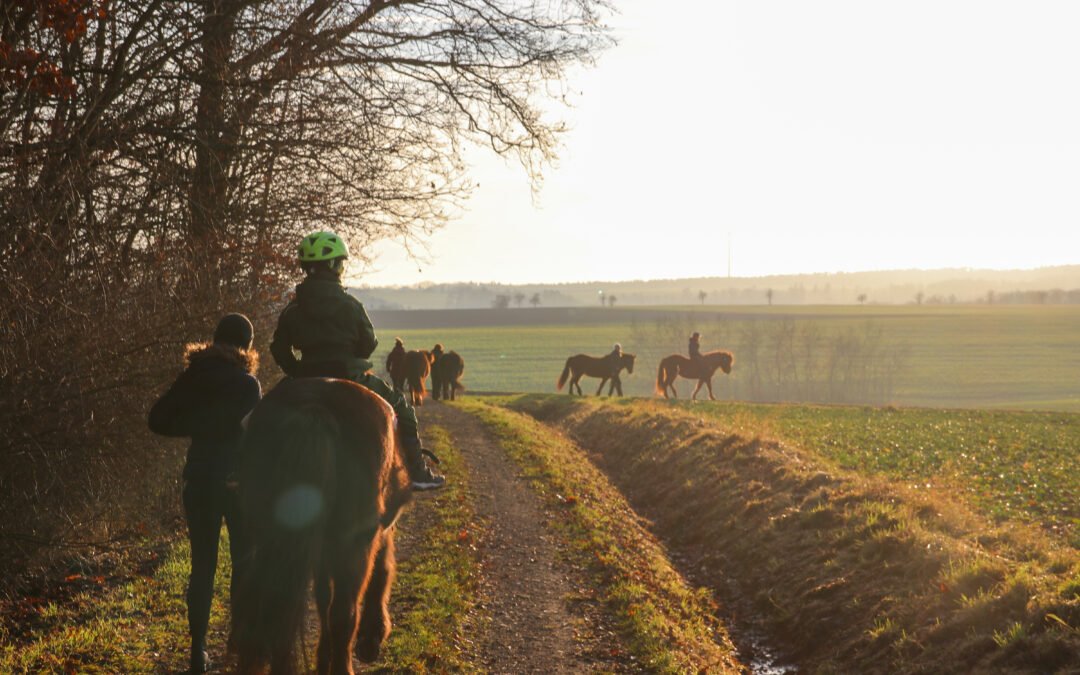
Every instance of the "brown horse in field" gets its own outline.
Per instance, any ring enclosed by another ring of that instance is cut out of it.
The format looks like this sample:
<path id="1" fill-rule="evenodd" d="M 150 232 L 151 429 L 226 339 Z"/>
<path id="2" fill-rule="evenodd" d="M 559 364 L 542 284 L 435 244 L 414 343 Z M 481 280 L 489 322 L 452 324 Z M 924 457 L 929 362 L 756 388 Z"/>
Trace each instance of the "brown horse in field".
<path id="1" fill-rule="evenodd" d="M 585 354 L 577 354 L 567 359 L 563 370 L 557 382 L 557 391 L 561 391 L 569 378 L 570 384 L 568 394 L 573 394 L 576 386 L 578 395 L 583 395 L 579 382 L 582 376 L 599 377 L 601 381 L 597 391 L 598 396 L 610 377 L 609 396 L 617 389 L 619 397 L 623 395 L 619 373 L 612 375 L 610 365 L 606 357 L 597 357 Z M 626 368 L 628 374 L 632 374 L 635 361 L 635 354 L 623 352 L 621 358 L 619 370 Z"/>
<path id="2" fill-rule="evenodd" d="M 728 351 L 717 350 L 703 353 L 700 366 L 683 354 L 672 354 L 665 357 L 661 360 L 658 370 L 655 390 L 657 394 L 662 394 L 667 398 L 669 388 L 674 398 L 678 398 L 677 391 L 674 385 L 675 379 L 679 376 L 698 381 L 692 395 L 693 400 L 703 385 L 707 386 L 710 400 L 715 400 L 712 389 L 711 380 L 718 367 L 726 374 L 730 374 L 733 362 L 733 355 Z"/>
<path id="3" fill-rule="evenodd" d="M 254 551 L 233 602 L 232 639 L 238 658 L 237 671 L 246 675 L 254 673 L 297 673 L 300 669 L 297 654 L 312 581 L 321 629 L 317 650 L 317 672 L 353 675 L 352 656 L 373 662 L 391 627 L 387 606 L 395 569 L 394 522 L 411 497 L 410 483 L 398 449 L 392 408 L 375 393 L 350 381 L 321 378 L 286 379 L 262 399 L 250 415 L 243 440 L 240 486 L 245 518 L 251 529 Z"/>
<path id="4" fill-rule="evenodd" d="M 434 358 L 428 350 L 413 350 L 406 353 L 405 358 L 407 377 L 406 377 L 410 392 L 410 402 L 414 407 L 422 405 L 426 390 L 425 383 L 431 371 L 431 365 Z"/>
<path id="5" fill-rule="evenodd" d="M 431 367 L 432 395 L 435 400 L 442 399 L 456 400 L 456 391 L 466 389 L 460 380 L 464 372 L 464 362 L 462 357 L 454 351 L 443 352 L 441 344 L 437 344 L 432 352 L 434 359 Z"/>
<path id="6" fill-rule="evenodd" d="M 395 346 L 387 355 L 385 364 L 387 372 L 389 373 L 394 390 L 400 392 L 404 392 L 407 375 L 406 356 L 406 352 L 401 338 L 395 338 Z"/>

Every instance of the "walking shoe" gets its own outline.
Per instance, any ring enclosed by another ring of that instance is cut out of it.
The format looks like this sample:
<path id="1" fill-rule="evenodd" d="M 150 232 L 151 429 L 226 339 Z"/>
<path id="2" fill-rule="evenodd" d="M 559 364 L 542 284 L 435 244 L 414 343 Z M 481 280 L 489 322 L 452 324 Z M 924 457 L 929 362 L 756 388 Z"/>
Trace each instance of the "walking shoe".
<path id="1" fill-rule="evenodd" d="M 196 675 L 208 672 L 211 666 L 206 646 L 205 638 L 200 639 L 193 639 L 191 647 L 189 667 L 189 673 Z"/>
<path id="2" fill-rule="evenodd" d="M 410 470 L 411 489 L 420 491 L 445 487 L 446 481 L 444 476 L 433 473 L 426 463 L 422 463 L 420 466 Z"/>

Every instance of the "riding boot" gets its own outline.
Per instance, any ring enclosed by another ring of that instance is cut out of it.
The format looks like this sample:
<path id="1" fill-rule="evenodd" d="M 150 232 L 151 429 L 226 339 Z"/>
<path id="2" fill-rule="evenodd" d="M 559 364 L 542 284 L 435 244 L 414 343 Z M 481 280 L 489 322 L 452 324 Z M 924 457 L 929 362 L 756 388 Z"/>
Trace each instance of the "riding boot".
<path id="1" fill-rule="evenodd" d="M 424 490 L 440 488 L 445 486 L 446 480 L 444 476 L 434 473 L 428 465 L 423 455 L 427 454 L 437 461 L 431 453 L 423 449 L 418 436 L 410 437 L 406 436 L 402 439 L 403 457 L 414 490 Z"/>
<path id="2" fill-rule="evenodd" d="M 193 635 L 191 641 L 190 664 L 189 673 L 193 674 L 200 674 L 209 671 L 211 666 L 207 650 L 206 641 L 205 636 L 198 637 Z"/>

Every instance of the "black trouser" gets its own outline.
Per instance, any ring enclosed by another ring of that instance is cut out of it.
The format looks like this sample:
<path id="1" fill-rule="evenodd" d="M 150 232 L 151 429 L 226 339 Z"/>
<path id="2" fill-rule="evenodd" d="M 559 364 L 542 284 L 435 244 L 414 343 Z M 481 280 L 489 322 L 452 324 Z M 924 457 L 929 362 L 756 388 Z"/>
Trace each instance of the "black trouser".
<path id="1" fill-rule="evenodd" d="M 206 637 L 213 595 L 220 529 L 223 519 L 229 532 L 232 573 L 230 588 L 231 596 L 235 596 L 239 581 L 250 560 L 250 535 L 241 521 L 241 513 L 237 490 L 226 486 L 223 477 L 196 476 L 187 480 L 183 489 L 183 504 L 188 526 L 191 554 L 191 569 L 187 594 L 189 630 L 193 640 L 200 640 Z"/>

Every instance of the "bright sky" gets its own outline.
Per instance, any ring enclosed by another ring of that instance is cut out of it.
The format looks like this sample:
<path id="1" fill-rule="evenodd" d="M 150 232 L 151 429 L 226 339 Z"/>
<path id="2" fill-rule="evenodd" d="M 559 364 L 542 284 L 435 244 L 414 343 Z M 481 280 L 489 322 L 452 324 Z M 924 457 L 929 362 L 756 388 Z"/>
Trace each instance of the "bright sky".
<path id="1" fill-rule="evenodd" d="M 730 235 L 734 276 L 943 267 L 1021 268 L 1080 263 L 1080 22 L 1080 4 L 1074 0 L 816 0 L 683 0 L 618 0 L 621 13 L 610 21 L 620 44 L 602 55 L 597 67 L 575 76 L 572 86 L 581 93 L 578 105 L 564 114 L 572 126 L 558 168 L 547 171 L 538 204 L 533 201 L 521 167 L 477 153 L 473 176 L 481 184 L 464 214 L 430 239 L 430 262 L 410 262 L 395 243 L 382 247 L 375 268 L 354 281 L 374 285 L 467 281 L 515 283 L 726 276 Z"/>

